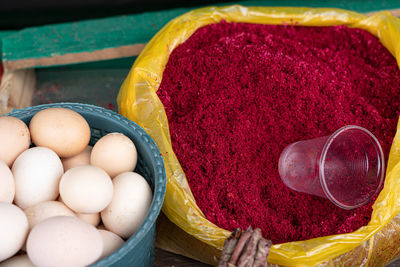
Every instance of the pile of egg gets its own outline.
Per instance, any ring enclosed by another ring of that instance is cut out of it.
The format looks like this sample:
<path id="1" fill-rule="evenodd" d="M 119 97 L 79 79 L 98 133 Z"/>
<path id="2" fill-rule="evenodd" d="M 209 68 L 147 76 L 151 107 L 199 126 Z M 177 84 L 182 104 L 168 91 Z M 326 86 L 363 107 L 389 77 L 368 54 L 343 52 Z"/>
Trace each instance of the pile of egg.
<path id="1" fill-rule="evenodd" d="M 152 199 L 152 191 L 145 179 L 134 171 L 137 161 L 137 152 L 134 143 L 122 133 L 110 133 L 99 139 L 93 147 L 89 147 L 90 135 L 90 128 L 86 120 L 77 112 L 64 108 L 48 108 L 37 113 L 32 119 L 28 127 L 23 121 L 11 116 L 0 116 L 0 267 L 21 266 L 57 267 L 62 266 L 74 267 L 90 265 L 96 261 L 107 256 L 123 245 L 124 241 L 137 231 L 147 215 Z"/>

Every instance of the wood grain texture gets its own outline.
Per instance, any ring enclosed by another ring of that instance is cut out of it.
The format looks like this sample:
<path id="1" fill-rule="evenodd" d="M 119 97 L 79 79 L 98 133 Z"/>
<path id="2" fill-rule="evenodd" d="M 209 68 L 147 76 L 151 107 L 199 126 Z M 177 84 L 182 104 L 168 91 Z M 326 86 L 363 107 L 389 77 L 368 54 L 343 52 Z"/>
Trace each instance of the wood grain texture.
<path id="1" fill-rule="evenodd" d="M 117 48 L 108 48 L 91 52 L 86 52 L 72 53 L 60 55 L 49 57 L 35 58 L 31 58 L 18 60 L 4 61 L 3 64 L 5 69 L 10 70 L 16 70 L 28 68 L 36 66 L 56 66 L 75 63 L 79 63 L 95 61 L 101 61 L 111 59 L 127 57 L 131 57 L 139 55 L 144 48 L 145 44 L 135 44 L 131 45 L 122 46 Z"/>
<path id="2" fill-rule="evenodd" d="M 10 112 L 14 108 L 20 108 L 25 107 L 31 105 L 32 99 L 36 85 L 36 80 L 35 71 L 32 69 L 9 71 L 5 71 L 2 77 L 0 87 L 0 115 L 6 113 Z"/>

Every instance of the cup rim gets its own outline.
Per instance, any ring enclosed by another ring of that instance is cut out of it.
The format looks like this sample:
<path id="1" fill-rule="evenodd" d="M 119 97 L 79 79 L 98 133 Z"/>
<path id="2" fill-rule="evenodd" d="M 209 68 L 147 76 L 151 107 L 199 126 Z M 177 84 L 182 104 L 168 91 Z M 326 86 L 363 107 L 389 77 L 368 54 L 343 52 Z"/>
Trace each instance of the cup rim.
<path id="1" fill-rule="evenodd" d="M 329 137 L 325 143 L 318 161 L 319 165 L 319 177 L 322 189 L 329 200 L 337 206 L 341 208 L 349 210 L 360 207 L 364 205 L 370 201 L 376 194 L 380 189 L 383 183 L 385 171 L 385 163 L 383 151 L 381 146 L 378 140 L 371 132 L 364 128 L 359 126 L 353 125 L 348 125 L 338 129 L 332 134 Z M 327 153 L 331 145 L 336 138 L 338 136 L 344 132 L 349 130 L 353 130 L 355 129 L 361 131 L 365 133 L 373 140 L 378 153 L 380 157 L 379 164 L 379 184 L 376 189 L 374 193 L 369 196 L 368 198 L 361 202 L 356 205 L 347 205 L 343 203 L 336 199 L 330 191 L 326 182 L 325 175 L 325 161 Z"/>

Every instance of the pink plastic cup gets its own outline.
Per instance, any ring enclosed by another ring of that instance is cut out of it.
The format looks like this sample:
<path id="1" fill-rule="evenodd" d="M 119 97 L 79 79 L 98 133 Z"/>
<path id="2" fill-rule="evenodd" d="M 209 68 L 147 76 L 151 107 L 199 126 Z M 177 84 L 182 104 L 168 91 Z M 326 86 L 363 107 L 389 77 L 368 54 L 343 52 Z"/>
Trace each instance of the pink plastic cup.
<path id="1" fill-rule="evenodd" d="M 336 131 L 332 135 L 293 143 L 288 146 L 282 151 L 279 161 L 279 169 L 280 177 L 287 186 L 293 190 L 327 198 L 336 205 L 344 209 L 353 209 L 361 206 L 369 202 L 380 189 L 383 182 L 385 165 L 383 151 L 376 137 L 370 132 L 362 127 L 350 125 L 341 128 Z"/>

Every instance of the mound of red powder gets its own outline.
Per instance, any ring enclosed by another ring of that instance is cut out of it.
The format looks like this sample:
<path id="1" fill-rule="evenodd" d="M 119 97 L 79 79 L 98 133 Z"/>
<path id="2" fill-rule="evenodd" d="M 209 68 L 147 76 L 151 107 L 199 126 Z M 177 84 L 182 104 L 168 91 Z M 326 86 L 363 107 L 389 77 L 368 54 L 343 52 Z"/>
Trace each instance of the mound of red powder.
<path id="1" fill-rule="evenodd" d="M 169 123 L 173 148 L 184 170 L 197 203 L 208 219 L 220 227 L 230 230 L 236 228 L 261 227 L 264 236 L 276 243 L 307 239 L 334 234 L 351 232 L 368 223 L 372 210 L 372 203 L 354 210 L 344 210 L 337 207 L 328 200 L 293 191 L 283 184 L 277 170 L 280 152 L 289 144 L 296 141 L 327 135 L 345 125 L 352 124 L 362 126 L 373 132 L 380 141 L 387 157 L 394 136 L 400 107 L 400 74 L 395 60 L 374 36 L 365 31 L 342 26 L 334 27 L 302 27 L 228 23 L 224 22 L 201 28 L 173 51 L 166 67 L 158 94 L 165 107 Z"/>

